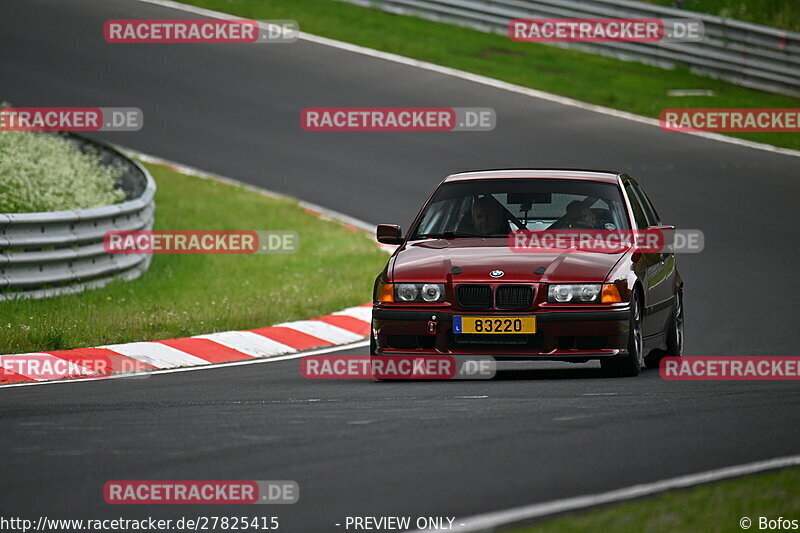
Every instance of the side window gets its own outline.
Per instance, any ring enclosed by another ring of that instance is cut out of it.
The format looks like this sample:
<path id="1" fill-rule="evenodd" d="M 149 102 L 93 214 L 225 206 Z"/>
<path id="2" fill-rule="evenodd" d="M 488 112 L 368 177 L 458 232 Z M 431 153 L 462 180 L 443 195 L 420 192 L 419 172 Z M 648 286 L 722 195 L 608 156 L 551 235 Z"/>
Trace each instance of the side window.
<path id="1" fill-rule="evenodd" d="M 660 219 L 652 204 L 642 188 L 635 184 L 635 188 L 638 194 L 641 201 L 642 206 L 649 221 L 651 226 L 661 225 Z"/>
<path id="2" fill-rule="evenodd" d="M 639 229 L 647 228 L 649 224 L 646 216 L 639 199 L 634 190 L 634 186 L 632 181 L 627 181 L 625 184 L 625 190 L 631 204 L 636 224 Z"/>

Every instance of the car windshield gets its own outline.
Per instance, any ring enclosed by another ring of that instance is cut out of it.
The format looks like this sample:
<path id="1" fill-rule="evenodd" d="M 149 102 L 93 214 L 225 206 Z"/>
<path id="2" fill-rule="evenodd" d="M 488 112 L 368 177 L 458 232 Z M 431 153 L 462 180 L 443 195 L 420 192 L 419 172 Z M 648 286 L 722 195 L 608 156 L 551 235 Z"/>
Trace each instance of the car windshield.
<path id="1" fill-rule="evenodd" d="M 509 179 L 465 180 L 445 183 L 437 191 L 423 212 L 411 234 L 411 240 L 430 238 L 505 237 L 513 230 L 580 229 L 601 229 L 612 230 L 629 228 L 628 219 L 619 189 L 616 184 L 574 179 L 533 179 L 515 178 Z"/>

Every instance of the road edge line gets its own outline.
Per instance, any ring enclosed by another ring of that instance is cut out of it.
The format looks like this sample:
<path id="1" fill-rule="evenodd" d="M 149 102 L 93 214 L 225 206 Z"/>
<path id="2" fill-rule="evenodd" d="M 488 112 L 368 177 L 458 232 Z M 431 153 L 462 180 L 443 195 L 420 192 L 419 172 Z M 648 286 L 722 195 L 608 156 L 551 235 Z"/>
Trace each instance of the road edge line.
<path id="1" fill-rule="evenodd" d="M 456 519 L 453 523 L 462 524 L 457 530 L 464 533 L 478 532 L 571 511 L 582 510 L 610 503 L 617 503 L 662 493 L 670 490 L 679 489 L 735 478 L 762 472 L 800 465 L 800 455 L 793 455 L 738 465 L 646 483 L 600 493 L 568 498 L 523 506 Z M 423 533 L 431 530 L 414 530 L 410 533 Z"/>
<path id="2" fill-rule="evenodd" d="M 322 218 L 326 218 L 363 231 L 374 234 L 376 226 L 356 218 L 328 208 L 287 195 L 266 189 L 252 184 L 163 158 L 118 145 L 112 144 L 114 148 L 127 156 L 136 158 L 146 163 L 165 166 L 179 173 L 243 188 L 247 190 L 267 197 L 294 202 L 302 208 Z"/>
<path id="3" fill-rule="evenodd" d="M 640 115 L 538 90 L 457 69 L 374 49 L 304 32 L 299 32 L 299 38 L 314 43 L 422 69 L 507 91 L 547 101 L 653 126 L 660 127 L 658 120 Z M 710 132 L 699 132 L 679 131 L 674 133 L 678 133 L 794 157 L 800 157 L 800 151 L 764 143 L 746 140 Z M 240 18 L 235 15 L 181 3 L 171 0 L 135 0 L 135 1 L 183 11 L 211 18 L 226 20 Z"/>

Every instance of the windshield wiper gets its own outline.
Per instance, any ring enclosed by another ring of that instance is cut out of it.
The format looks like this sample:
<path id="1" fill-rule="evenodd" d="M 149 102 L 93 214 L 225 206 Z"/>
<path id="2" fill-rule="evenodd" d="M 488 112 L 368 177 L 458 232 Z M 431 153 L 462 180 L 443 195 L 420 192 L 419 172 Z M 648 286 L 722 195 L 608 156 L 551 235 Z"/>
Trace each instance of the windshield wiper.
<path id="1" fill-rule="evenodd" d="M 440 233 L 434 233 L 420 234 L 415 236 L 416 239 L 433 238 L 449 239 L 462 238 L 468 238 L 499 237 L 505 237 L 505 234 L 481 234 L 466 232 L 447 231 Z"/>

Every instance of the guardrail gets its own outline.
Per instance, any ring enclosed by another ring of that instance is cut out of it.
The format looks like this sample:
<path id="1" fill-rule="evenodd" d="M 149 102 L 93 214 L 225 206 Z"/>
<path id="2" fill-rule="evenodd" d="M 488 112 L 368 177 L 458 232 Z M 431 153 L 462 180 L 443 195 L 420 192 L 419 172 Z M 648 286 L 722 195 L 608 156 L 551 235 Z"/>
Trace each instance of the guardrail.
<path id="1" fill-rule="evenodd" d="M 422 18 L 466 26 L 480 31 L 507 34 L 509 21 L 516 18 L 675 18 L 701 20 L 705 28 L 705 37 L 701 42 L 603 43 L 558 43 L 557 46 L 580 49 L 588 52 L 670 68 L 678 64 L 689 65 L 692 71 L 751 88 L 800 97 L 800 33 L 689 11 L 653 5 L 627 0 L 342 0 L 366 7 L 378 8 L 391 13 L 418 16 Z"/>
<path id="2" fill-rule="evenodd" d="M 36 213 L 0 214 L 0 301 L 22 298 L 43 298 L 100 287 L 115 279 L 131 280 L 138 277 L 149 267 L 152 256 L 147 254 L 108 254 L 103 247 L 103 235 L 110 230 L 152 230 L 155 210 L 154 198 L 156 187 L 153 178 L 145 168 L 107 145 L 69 134 L 68 138 L 81 149 L 92 148 L 98 152 L 104 164 L 119 164 L 124 170 L 120 183 L 128 199 L 120 204 L 78 210 Z"/>

